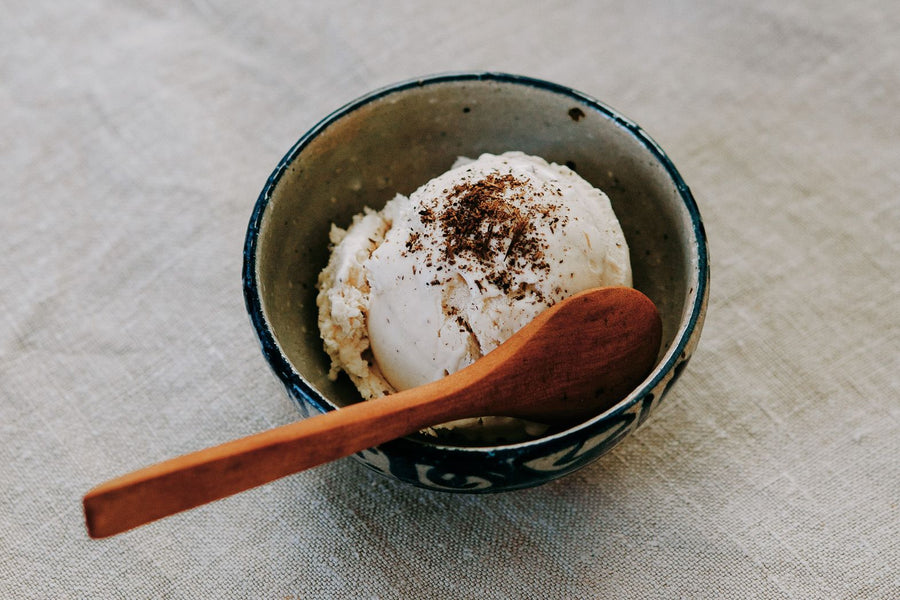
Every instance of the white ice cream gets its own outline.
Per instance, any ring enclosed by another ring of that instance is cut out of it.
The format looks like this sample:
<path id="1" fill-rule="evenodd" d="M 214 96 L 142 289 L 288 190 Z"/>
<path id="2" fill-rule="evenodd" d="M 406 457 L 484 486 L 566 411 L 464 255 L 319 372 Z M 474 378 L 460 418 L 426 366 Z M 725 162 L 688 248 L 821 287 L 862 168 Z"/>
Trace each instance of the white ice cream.
<path id="1" fill-rule="evenodd" d="M 627 243 L 607 197 L 570 169 L 516 151 L 497 156 L 484 154 L 475 161 L 460 159 L 452 169 L 422 186 L 407 198 L 399 194 L 379 212 L 368 210 L 356 216 L 346 231 L 333 226 L 331 236 L 334 248 L 330 262 L 319 278 L 319 323 L 326 350 L 332 359 L 332 378 L 344 370 L 367 399 L 433 381 L 463 368 L 496 347 L 552 304 L 587 288 L 611 285 L 631 285 L 631 272 Z"/>

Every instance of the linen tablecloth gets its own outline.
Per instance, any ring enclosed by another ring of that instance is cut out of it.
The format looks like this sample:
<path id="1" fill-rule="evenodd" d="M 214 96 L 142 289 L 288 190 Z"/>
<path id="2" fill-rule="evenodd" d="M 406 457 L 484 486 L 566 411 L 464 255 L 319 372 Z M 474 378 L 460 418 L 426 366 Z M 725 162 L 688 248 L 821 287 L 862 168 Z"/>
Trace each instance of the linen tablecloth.
<path id="1" fill-rule="evenodd" d="M 845 2 L 390 2 L 57 2 L 13 0 L 0 5 L 0 598 L 900 598 L 900 15 L 892 0 Z M 696 196 L 709 238 L 712 274 L 709 314 L 699 348 L 683 377 L 654 416 L 615 450 L 587 468 L 540 488 L 483 497 L 422 491 L 384 478 L 348 458 L 100 542 L 87 539 L 79 500 L 90 486 L 153 462 L 295 420 L 298 413 L 263 360 L 245 313 L 240 284 L 242 244 L 252 205 L 272 168 L 300 135 L 327 113 L 373 88 L 431 73 L 479 68 L 549 79 L 592 95 L 634 119 L 668 152 Z"/>

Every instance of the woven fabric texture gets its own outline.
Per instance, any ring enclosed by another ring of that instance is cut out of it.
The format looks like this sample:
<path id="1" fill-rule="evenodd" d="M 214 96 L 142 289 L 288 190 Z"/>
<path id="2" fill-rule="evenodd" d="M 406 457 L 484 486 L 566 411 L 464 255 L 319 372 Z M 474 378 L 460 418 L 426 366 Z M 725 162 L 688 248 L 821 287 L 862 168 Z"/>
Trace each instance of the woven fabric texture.
<path id="1" fill-rule="evenodd" d="M 13 0 L 0 5 L 0 598 L 541 598 L 900 598 L 900 17 L 893 1 L 471 2 L 223 2 L 161 3 L 89 0 L 75 4 Z M 264 362 L 244 309 L 240 282 L 243 238 L 253 204 L 273 167 L 300 135 L 330 111 L 374 88 L 429 73 L 478 69 L 507 71 L 559 82 L 598 98 L 635 120 L 668 152 L 696 196 L 709 236 L 712 273 L 709 313 L 699 347 L 684 375 L 655 415 L 609 455 L 568 477 L 535 489 L 487 496 L 450 495 L 414 489 L 342 460 L 107 540 L 87 539 L 79 500 L 93 484 L 159 460 L 292 421 L 298 413 Z"/>

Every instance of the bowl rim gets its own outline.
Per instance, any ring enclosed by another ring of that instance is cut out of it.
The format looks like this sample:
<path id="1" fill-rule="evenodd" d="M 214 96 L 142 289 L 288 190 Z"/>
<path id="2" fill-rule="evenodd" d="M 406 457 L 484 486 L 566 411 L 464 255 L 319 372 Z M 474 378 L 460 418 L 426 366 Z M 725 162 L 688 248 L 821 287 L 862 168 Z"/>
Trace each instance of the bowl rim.
<path id="1" fill-rule="evenodd" d="M 243 252 L 242 285 L 245 305 L 266 361 L 282 383 L 320 411 L 325 412 L 340 408 L 317 391 L 294 367 L 281 349 L 264 314 L 259 287 L 256 256 L 261 225 L 273 193 L 289 166 L 306 146 L 338 120 L 364 106 L 387 96 L 414 88 L 458 82 L 486 82 L 519 85 L 541 89 L 567 97 L 611 120 L 647 149 L 665 170 L 672 181 L 689 216 L 695 245 L 696 264 L 692 272 L 696 280 L 689 283 L 687 318 L 681 320 L 673 342 L 653 371 L 630 393 L 616 404 L 598 415 L 555 433 L 520 442 L 491 445 L 460 446 L 417 438 L 403 439 L 440 451 L 483 453 L 527 448 L 554 441 L 606 419 L 617 416 L 630 410 L 671 373 L 693 336 L 698 324 L 702 324 L 709 293 L 709 263 L 707 238 L 697 204 L 688 186 L 664 150 L 635 122 L 599 100 L 567 86 L 528 76 L 492 71 L 456 71 L 417 77 L 380 87 L 349 102 L 327 114 L 300 137 L 281 159 L 267 180 L 255 203 L 247 229 Z"/>

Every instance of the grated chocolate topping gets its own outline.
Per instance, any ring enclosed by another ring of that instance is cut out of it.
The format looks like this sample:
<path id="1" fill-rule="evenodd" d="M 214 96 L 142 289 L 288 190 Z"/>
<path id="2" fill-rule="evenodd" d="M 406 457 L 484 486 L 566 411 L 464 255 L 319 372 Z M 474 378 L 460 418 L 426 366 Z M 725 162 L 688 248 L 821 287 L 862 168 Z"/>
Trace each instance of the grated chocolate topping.
<path id="1" fill-rule="evenodd" d="M 426 266 L 443 263 L 472 271 L 472 262 L 485 273 L 485 280 L 518 297 L 524 297 L 526 285 L 516 281 L 526 270 L 549 272 L 550 268 L 545 252 L 549 247 L 545 232 L 548 227 L 552 233 L 558 225 L 564 225 L 567 218 L 564 204 L 551 202 L 536 202 L 532 200 L 549 196 L 561 197 L 562 193 L 557 187 L 545 185 L 536 190 L 533 184 L 512 174 L 494 171 L 479 179 L 465 181 L 441 192 L 441 196 L 425 203 L 417 213 L 424 230 L 411 232 L 405 246 L 408 252 L 425 252 L 422 258 Z M 429 285 L 437 285 L 442 282 L 436 277 Z M 433 244 L 426 245 L 423 238 L 428 238 Z"/>

